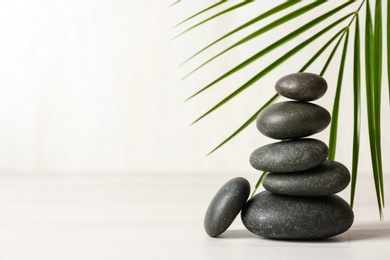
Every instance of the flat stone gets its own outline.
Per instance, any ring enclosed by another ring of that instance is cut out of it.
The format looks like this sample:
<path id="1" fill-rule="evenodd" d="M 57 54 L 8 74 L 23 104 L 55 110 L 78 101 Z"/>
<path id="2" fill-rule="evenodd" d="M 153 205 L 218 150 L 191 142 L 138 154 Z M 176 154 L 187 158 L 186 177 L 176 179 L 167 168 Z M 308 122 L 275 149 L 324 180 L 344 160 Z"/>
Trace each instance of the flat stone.
<path id="1" fill-rule="evenodd" d="M 351 226 L 354 219 L 354 215 L 352 210 L 348 203 L 336 195 L 313 197 L 288 196 L 271 193 L 267 191 L 263 191 L 250 199 L 245 205 L 241 213 L 242 222 L 249 231 L 263 237 L 275 239 L 306 240 L 321 239 L 338 235 L 348 230 Z"/>
<path id="2" fill-rule="evenodd" d="M 269 172 L 292 172 L 308 170 L 317 166 L 324 162 L 328 155 L 328 148 L 326 144 L 319 140 L 310 138 L 306 138 L 300 139 L 272 143 L 261 147 L 255 150 L 250 156 L 250 164 L 257 170 Z"/>
<path id="3" fill-rule="evenodd" d="M 304 196 L 322 196 L 334 194 L 343 190 L 347 187 L 350 181 L 350 174 L 347 168 L 341 163 L 334 161 L 326 160 L 325 162 L 314 168 L 304 171 L 288 173 L 275 173 L 277 172 L 268 173 L 264 178 L 262 184 L 265 189 L 271 192 L 285 195 Z"/>
<path id="4" fill-rule="evenodd" d="M 215 237 L 221 234 L 228 229 L 228 228 L 234 220 L 245 204 L 249 196 L 250 190 L 250 185 L 246 178 L 238 177 L 231 180 L 224 184 L 216 194 L 212 200 L 206 212 L 204 220 L 204 227 L 207 234 L 212 237 Z"/>
<path id="5" fill-rule="evenodd" d="M 323 96 L 327 90 L 327 83 L 324 78 L 316 74 L 304 72 L 300 73 L 295 73 L 287 75 L 278 80 L 275 85 L 275 90 L 281 95 L 287 98 L 303 101 L 310 101 L 315 100 Z"/>
<path id="6" fill-rule="evenodd" d="M 294 139 L 308 136 L 322 131 L 329 125 L 331 118 L 330 113 L 323 107 L 311 103 L 298 101 L 287 101 L 273 104 L 261 111 L 257 116 L 256 125 L 259 131 L 266 136 L 275 139 Z"/>

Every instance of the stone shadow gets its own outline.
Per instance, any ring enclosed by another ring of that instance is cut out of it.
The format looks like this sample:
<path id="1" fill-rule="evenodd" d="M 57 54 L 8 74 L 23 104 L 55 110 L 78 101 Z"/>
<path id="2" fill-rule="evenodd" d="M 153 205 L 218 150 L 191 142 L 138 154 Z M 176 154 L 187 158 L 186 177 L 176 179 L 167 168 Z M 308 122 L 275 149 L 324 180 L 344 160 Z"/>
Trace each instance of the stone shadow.
<path id="1" fill-rule="evenodd" d="M 280 240 L 266 239 L 270 241 L 290 242 L 303 243 L 301 242 L 312 243 L 334 243 L 347 242 L 367 240 L 375 239 L 379 239 L 390 238 L 390 222 L 377 222 L 362 224 L 357 224 L 352 226 L 351 229 L 340 235 L 333 237 L 324 239 L 316 240 Z M 252 233 L 245 229 L 234 229 L 232 230 L 228 230 L 218 237 L 220 239 L 249 239 L 258 238 L 265 239 Z"/>

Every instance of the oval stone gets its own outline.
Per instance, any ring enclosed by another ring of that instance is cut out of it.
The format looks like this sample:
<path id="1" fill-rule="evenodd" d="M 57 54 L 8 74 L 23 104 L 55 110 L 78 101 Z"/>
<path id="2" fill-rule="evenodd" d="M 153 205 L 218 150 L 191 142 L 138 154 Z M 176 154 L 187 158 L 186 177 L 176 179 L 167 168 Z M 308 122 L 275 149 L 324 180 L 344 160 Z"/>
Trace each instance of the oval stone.
<path id="1" fill-rule="evenodd" d="M 297 240 L 320 239 L 334 236 L 342 233 L 348 230 L 351 226 L 354 219 L 354 215 L 352 210 L 348 203 L 336 195 L 313 197 L 286 196 L 272 193 L 267 191 L 263 191 L 250 199 L 245 205 L 241 214 L 242 221 L 245 227 L 252 233 L 268 238 Z"/>
<path id="2" fill-rule="evenodd" d="M 287 75 L 281 78 L 276 82 L 275 86 L 275 90 L 281 95 L 287 98 L 303 101 L 310 101 L 315 100 L 323 96 L 327 90 L 327 83 L 324 78 L 316 74 L 312 73 L 303 72 L 301 73 L 295 73 Z"/>
<path id="3" fill-rule="evenodd" d="M 324 108 L 315 104 L 297 101 L 289 101 L 285 102 L 276 103 L 267 107 L 258 114 L 256 122 L 257 129 L 263 134 L 268 137 L 276 139 L 294 139 L 308 136 L 322 131 L 329 125 L 331 118 L 330 113 Z"/>
<path id="4" fill-rule="evenodd" d="M 204 220 L 204 228 L 207 234 L 212 237 L 215 237 L 221 234 L 228 229 L 228 228 L 234 220 L 245 204 L 249 196 L 250 190 L 250 185 L 246 178 L 238 177 L 231 180 L 224 184 L 216 194 L 212 200 L 206 212 Z"/>
<path id="5" fill-rule="evenodd" d="M 262 184 L 265 189 L 271 192 L 285 195 L 304 196 L 322 196 L 334 194 L 343 190 L 347 187 L 350 181 L 350 174 L 347 168 L 341 163 L 334 161 L 326 160 L 325 162 L 314 168 L 304 171 L 289 173 L 277 173 L 273 172 L 266 175 L 263 180 Z"/>
<path id="6" fill-rule="evenodd" d="M 268 144 L 257 149 L 250 155 L 250 164 L 257 170 L 269 172 L 292 172 L 308 170 L 317 166 L 324 162 L 328 155 L 328 146 L 320 140 L 308 138 L 303 139 L 291 140 Z"/>

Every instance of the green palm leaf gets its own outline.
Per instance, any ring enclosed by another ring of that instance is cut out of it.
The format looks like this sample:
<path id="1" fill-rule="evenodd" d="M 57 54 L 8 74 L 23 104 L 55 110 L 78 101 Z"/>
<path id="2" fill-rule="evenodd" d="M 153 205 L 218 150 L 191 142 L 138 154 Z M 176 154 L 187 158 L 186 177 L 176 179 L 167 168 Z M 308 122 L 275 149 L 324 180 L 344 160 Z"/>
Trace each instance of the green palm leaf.
<path id="1" fill-rule="evenodd" d="M 220 107 L 233 98 L 252 85 L 271 71 L 280 65 L 291 57 L 325 33 L 352 15 L 354 14 L 352 12 L 336 21 L 311 37 L 295 47 L 287 52 L 278 59 L 257 74 L 243 85 L 236 90 L 213 107 L 192 123 L 193 124 L 197 122 L 215 110 Z"/>
<path id="2" fill-rule="evenodd" d="M 375 136 L 377 159 L 378 177 L 380 184 L 380 189 L 382 201 L 382 205 L 384 208 L 384 194 L 383 171 L 381 150 L 381 106 L 382 72 L 382 5 L 381 0 L 376 0 L 375 11 L 374 39 L 374 75 L 375 83 L 374 87 L 375 103 L 375 129 L 376 133 Z"/>
<path id="3" fill-rule="evenodd" d="M 218 149 L 234 137 L 252 123 L 256 118 L 259 113 L 265 108 L 274 102 L 279 96 L 279 94 L 276 94 L 272 97 L 258 110 L 241 126 L 231 135 L 227 138 L 210 152 L 207 154 L 209 155 Z"/>
<path id="4" fill-rule="evenodd" d="M 253 197 L 261 184 L 263 179 L 264 179 L 264 177 L 269 173 L 267 172 L 263 172 L 257 182 L 251 195 L 251 197 Z"/>
<path id="5" fill-rule="evenodd" d="M 276 93 L 271 99 L 266 102 L 264 106 L 263 106 L 258 110 L 242 125 L 231 135 L 227 138 L 210 152 L 207 154 L 209 155 L 214 152 L 233 138 L 242 131 L 254 121 L 259 113 L 266 107 L 274 102 L 280 96 Z M 322 46 L 320 50 L 316 52 L 313 56 L 298 72 L 302 72 L 307 68 L 315 61 L 318 59 L 318 58 L 326 49 L 341 33 L 345 31 L 345 29 L 342 29 L 337 33 L 326 43 Z"/>
<path id="6" fill-rule="evenodd" d="M 340 36 L 340 34 L 344 32 L 345 30 L 344 28 L 341 30 L 332 37 L 327 43 L 323 45 L 311 59 L 303 66 L 299 72 L 304 72 L 314 61 L 318 59 L 318 58 L 330 45 L 336 39 Z M 333 56 L 334 51 L 333 50 L 325 65 L 320 74 L 321 76 L 325 73 L 327 66 L 327 64 L 329 64 Z M 341 36 L 339 40 L 337 43 L 335 48 L 333 49 L 337 49 L 338 44 L 339 45 L 341 41 Z"/>
<path id="7" fill-rule="evenodd" d="M 340 44 L 344 35 L 345 35 L 345 29 L 344 29 L 340 32 L 344 32 L 343 33 L 337 42 L 330 54 L 321 71 L 319 75 L 323 76 L 324 75 L 326 71 L 329 66 L 329 65 L 333 59 L 334 56 L 336 52 L 337 51 Z"/>
<path id="8" fill-rule="evenodd" d="M 176 0 L 176 1 L 169 5 L 169 7 L 173 6 L 179 3 L 180 2 L 182 1 L 180 0 Z"/>
<path id="9" fill-rule="evenodd" d="M 353 88 L 354 106 L 354 116 L 353 139 L 352 160 L 351 183 L 351 195 L 350 204 L 353 208 L 354 202 L 358 170 L 358 166 L 360 145 L 361 114 L 361 75 L 360 71 L 361 67 L 360 50 L 360 34 L 359 17 L 357 14 L 356 16 L 354 46 L 353 72 L 353 82 L 354 90 Z"/>
<path id="10" fill-rule="evenodd" d="M 388 87 L 389 93 L 389 101 L 390 99 L 390 43 L 389 45 L 390 41 L 390 0 L 388 0 L 387 3 L 387 20 L 386 24 L 387 34 L 387 71 Z"/>
<path id="11" fill-rule="evenodd" d="M 192 59 L 207 49 L 226 38 L 262 20 L 286 9 L 302 1 L 300 0 L 290 0 L 279 5 L 266 12 L 261 14 L 248 22 L 242 25 L 221 37 L 211 43 L 194 54 L 181 64 L 180 66 L 184 65 L 184 64 Z"/>
<path id="12" fill-rule="evenodd" d="M 329 154 L 328 156 L 329 160 L 334 160 L 335 156 L 337 139 L 338 119 L 339 111 L 340 97 L 342 85 L 346 55 L 347 51 L 349 35 L 349 29 L 346 30 L 344 46 L 341 59 L 336 90 L 332 112 L 332 117 L 330 130 L 329 147 Z"/>
<path id="13" fill-rule="evenodd" d="M 369 134 L 369 138 L 373 171 L 374 180 L 378 206 L 380 217 L 382 218 L 383 212 L 382 214 L 383 201 L 381 189 L 381 183 L 379 171 L 378 157 L 380 156 L 380 151 L 378 151 L 376 134 L 378 134 L 376 127 L 377 125 L 376 119 L 377 119 L 375 104 L 376 100 L 375 85 L 375 62 L 373 52 L 374 54 L 374 36 L 372 19 L 370 5 L 368 0 L 366 6 L 366 15 L 365 38 L 365 62 L 366 84 L 367 107 L 367 111 Z"/>
<path id="14" fill-rule="evenodd" d="M 301 34 L 305 32 L 311 28 L 315 25 L 325 20 L 342 9 L 346 7 L 350 3 L 348 2 L 330 11 L 306 24 L 280 39 L 263 49 L 243 62 L 238 65 L 221 76 L 197 92 L 188 98 L 187 100 L 191 99 L 204 91 L 222 80 L 239 71 L 253 62 L 259 59 L 263 56 L 268 53 L 287 42 L 295 38 Z M 332 24 L 332 26 L 326 30 L 329 30 L 353 14 L 353 12 L 341 18 Z"/>
<path id="15" fill-rule="evenodd" d="M 226 9 L 198 23 L 182 32 L 173 38 L 174 39 L 195 28 L 217 17 L 230 12 L 234 10 L 244 6 L 248 4 L 253 2 L 255 0 L 245 0 L 243 2 Z M 187 18 L 185 21 L 188 20 Z M 177 24 L 180 25 L 181 23 Z M 184 22 L 183 20 L 182 24 Z M 227 1 L 222 1 L 225 2 Z M 192 16 L 191 18 L 193 18 Z"/>
<path id="16" fill-rule="evenodd" d="M 245 37 L 236 43 L 232 45 L 223 51 L 214 56 L 193 70 L 182 79 L 186 78 L 218 57 L 239 46 L 277 27 L 303 14 L 304 14 L 318 6 L 322 4 L 327 1 L 321 0 L 323 1 L 317 1 L 313 3 L 307 5 L 291 13 L 290 13 L 258 30 Z M 311 27 L 315 25 L 314 21 L 307 24 Z M 282 39 L 288 39 L 286 36 Z"/>
<path id="17" fill-rule="evenodd" d="M 222 4 L 227 2 L 227 0 L 222 0 L 202 10 L 187 18 L 175 25 L 175 27 L 176 27 L 196 17 L 203 13 L 204 13 Z M 172 4 L 173 5 L 178 3 L 182 0 L 179 0 Z"/>

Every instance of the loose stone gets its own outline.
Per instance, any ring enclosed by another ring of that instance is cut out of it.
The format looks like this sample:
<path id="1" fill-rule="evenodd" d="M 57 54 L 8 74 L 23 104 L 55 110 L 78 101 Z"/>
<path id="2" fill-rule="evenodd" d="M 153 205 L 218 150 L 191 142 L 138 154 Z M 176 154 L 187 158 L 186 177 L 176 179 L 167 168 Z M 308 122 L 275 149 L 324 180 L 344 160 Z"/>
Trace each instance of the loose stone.
<path id="1" fill-rule="evenodd" d="M 354 218 L 353 212 L 348 203 L 336 195 L 313 197 L 308 197 L 288 196 L 271 193 L 267 191 L 264 191 L 251 198 L 245 205 L 241 214 L 242 222 L 249 231 L 253 233 L 267 238 L 280 239 L 302 240 L 311 239 L 320 239 L 334 236 L 342 233 L 348 230 L 352 225 Z"/>
<path id="2" fill-rule="evenodd" d="M 275 90 L 281 95 L 287 98 L 303 101 L 310 101 L 315 100 L 323 96 L 327 90 L 327 83 L 324 78 L 316 74 L 303 72 L 304 73 L 295 73 L 287 75 L 278 80 L 275 85 Z"/>
<path id="3" fill-rule="evenodd" d="M 276 139 L 294 139 L 309 136 L 325 129 L 330 124 L 331 117 L 328 111 L 322 107 L 308 102 L 292 101 L 280 102 L 269 106 L 260 112 L 256 121 L 256 126 L 261 133 L 268 137 Z"/>
<path id="4" fill-rule="evenodd" d="M 350 174 L 347 168 L 339 162 L 328 160 L 316 167 L 308 170 L 290 173 L 281 173 L 273 172 L 266 175 L 263 180 L 262 184 L 265 189 L 271 192 L 285 195 L 304 196 L 322 196 L 334 194 L 343 190 L 347 187 L 350 181 Z"/>
<path id="5" fill-rule="evenodd" d="M 207 234 L 212 237 L 215 237 L 221 234 L 228 229 L 228 228 L 234 220 L 245 204 L 249 196 L 250 190 L 250 185 L 246 178 L 238 177 L 231 180 L 224 184 L 216 194 L 212 200 L 206 212 L 204 220 L 204 227 Z"/>
<path id="6" fill-rule="evenodd" d="M 294 172 L 307 170 L 316 167 L 325 161 L 328 155 L 328 148 L 326 144 L 316 139 L 307 138 L 303 139 L 291 140 L 268 144 L 257 149 L 250 155 L 250 164 L 257 170 L 269 172 Z"/>

